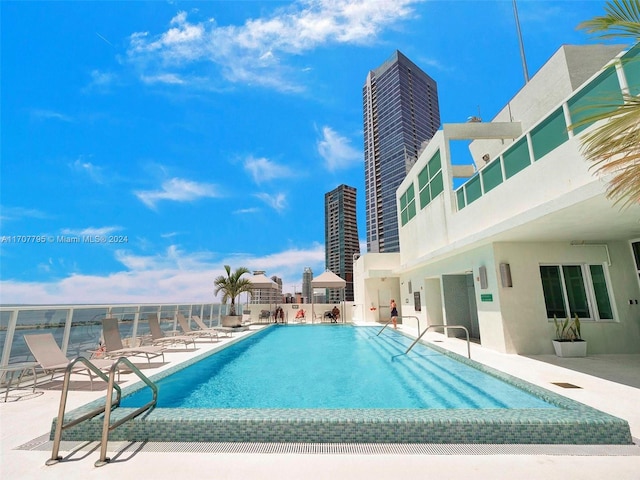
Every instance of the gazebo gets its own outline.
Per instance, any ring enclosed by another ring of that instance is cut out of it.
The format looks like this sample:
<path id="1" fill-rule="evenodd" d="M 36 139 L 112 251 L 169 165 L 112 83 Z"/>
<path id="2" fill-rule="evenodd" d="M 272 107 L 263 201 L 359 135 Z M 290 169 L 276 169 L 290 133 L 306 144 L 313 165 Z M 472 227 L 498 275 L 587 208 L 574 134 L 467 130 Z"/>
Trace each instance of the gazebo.
<path id="1" fill-rule="evenodd" d="M 314 313 L 314 304 L 315 296 L 312 291 L 316 288 L 342 289 L 342 307 L 341 314 L 344 322 L 344 292 L 346 285 L 346 281 L 334 273 L 327 269 L 326 271 L 311 281 L 312 293 L 312 319 L 315 318 Z"/>

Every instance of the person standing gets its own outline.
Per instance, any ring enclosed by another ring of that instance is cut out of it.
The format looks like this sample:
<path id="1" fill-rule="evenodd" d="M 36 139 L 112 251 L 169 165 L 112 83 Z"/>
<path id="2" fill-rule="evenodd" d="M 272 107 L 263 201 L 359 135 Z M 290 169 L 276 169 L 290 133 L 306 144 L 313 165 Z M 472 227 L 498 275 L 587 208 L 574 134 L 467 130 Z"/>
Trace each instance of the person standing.
<path id="1" fill-rule="evenodd" d="M 390 305 L 391 313 L 391 319 L 393 323 L 394 329 L 397 329 L 397 320 L 398 314 L 397 307 L 396 303 L 394 299 L 391 299 Z"/>

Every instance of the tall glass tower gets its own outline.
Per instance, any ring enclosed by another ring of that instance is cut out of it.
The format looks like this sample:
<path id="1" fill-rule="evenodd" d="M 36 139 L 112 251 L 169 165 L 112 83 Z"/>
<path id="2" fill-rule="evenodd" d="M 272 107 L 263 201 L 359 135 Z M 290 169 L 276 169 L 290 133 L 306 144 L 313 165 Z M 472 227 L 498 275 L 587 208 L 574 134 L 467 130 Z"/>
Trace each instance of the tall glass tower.
<path id="1" fill-rule="evenodd" d="M 398 187 L 417 158 L 424 143 L 433 137 L 440 125 L 440 117 L 436 82 L 398 50 L 378 68 L 369 72 L 363 90 L 366 229 L 368 252 L 399 252 L 398 220 L 395 194 Z"/>
<path id="2" fill-rule="evenodd" d="M 353 286 L 353 256 L 360 253 L 356 213 L 356 188 L 348 186 L 344 184 L 325 194 L 325 267 L 346 281 L 344 300 L 353 301 L 354 297 Z M 327 300 L 330 304 L 342 301 L 340 290 L 329 290 Z"/>

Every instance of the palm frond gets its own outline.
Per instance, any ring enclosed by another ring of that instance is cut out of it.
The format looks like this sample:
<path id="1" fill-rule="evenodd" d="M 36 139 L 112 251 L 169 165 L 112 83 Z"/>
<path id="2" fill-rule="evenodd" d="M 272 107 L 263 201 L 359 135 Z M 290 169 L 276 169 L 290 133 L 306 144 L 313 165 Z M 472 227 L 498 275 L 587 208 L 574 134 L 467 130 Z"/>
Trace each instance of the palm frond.
<path id="1" fill-rule="evenodd" d="M 573 129 L 580 126 L 598 122 L 604 122 L 582 136 L 582 152 L 587 160 L 591 162 L 596 174 L 604 176 L 612 175 L 607 190 L 607 196 L 624 207 L 640 203 L 640 97 L 625 95 L 623 105 L 605 107 L 605 110 L 585 118 L 569 127 Z M 598 104 L 599 110 L 604 106 Z"/>
<path id="2" fill-rule="evenodd" d="M 577 28 L 586 30 L 589 34 L 596 34 L 605 39 L 622 37 L 627 38 L 640 39 L 640 0 L 611 0 L 605 4 L 606 15 L 597 17 L 579 24 Z"/>

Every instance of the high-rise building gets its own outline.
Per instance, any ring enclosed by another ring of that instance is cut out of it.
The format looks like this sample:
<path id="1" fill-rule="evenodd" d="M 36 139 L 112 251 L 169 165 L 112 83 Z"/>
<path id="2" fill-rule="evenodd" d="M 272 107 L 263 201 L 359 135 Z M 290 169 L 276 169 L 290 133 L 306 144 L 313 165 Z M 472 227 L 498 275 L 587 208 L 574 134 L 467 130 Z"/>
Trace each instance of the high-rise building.
<path id="1" fill-rule="evenodd" d="M 344 184 L 325 194 L 325 267 L 346 281 L 344 300 L 353 301 L 353 256 L 360 253 L 356 213 L 356 188 L 348 186 Z M 342 301 L 340 290 L 329 290 L 327 300 L 331 303 Z"/>
<path id="2" fill-rule="evenodd" d="M 303 272 L 302 283 L 302 301 L 305 303 L 311 303 L 312 299 L 312 291 L 311 282 L 313 279 L 313 273 L 311 267 L 305 267 Z"/>
<path id="3" fill-rule="evenodd" d="M 400 52 L 396 52 L 378 68 L 369 72 L 363 89 L 366 231 L 368 252 L 398 252 L 399 248 L 396 191 L 428 140 L 432 138 L 440 126 L 440 117 L 436 82 Z"/>
<path id="4" fill-rule="evenodd" d="M 276 282 L 277 288 L 271 290 L 270 295 L 270 302 L 276 304 L 284 302 L 283 297 L 282 279 L 274 275 L 270 277 L 272 281 Z"/>

